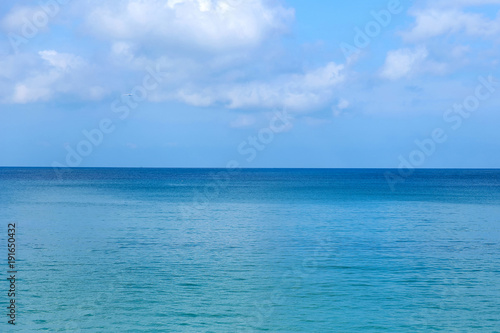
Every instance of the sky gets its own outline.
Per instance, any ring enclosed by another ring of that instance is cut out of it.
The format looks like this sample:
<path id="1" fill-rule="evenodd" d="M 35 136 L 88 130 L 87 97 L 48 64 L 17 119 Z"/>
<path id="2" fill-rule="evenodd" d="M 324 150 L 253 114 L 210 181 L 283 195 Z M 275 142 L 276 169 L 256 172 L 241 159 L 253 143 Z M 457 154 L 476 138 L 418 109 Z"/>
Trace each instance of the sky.
<path id="1" fill-rule="evenodd" d="M 500 168 L 500 0 L 436 0 L 430 1 L 362 0 L 118 0 L 98 1 L 45 0 L 37 1 L 2 1 L 0 8 L 0 166 L 95 167 L 242 167 L 379 168 Z"/>

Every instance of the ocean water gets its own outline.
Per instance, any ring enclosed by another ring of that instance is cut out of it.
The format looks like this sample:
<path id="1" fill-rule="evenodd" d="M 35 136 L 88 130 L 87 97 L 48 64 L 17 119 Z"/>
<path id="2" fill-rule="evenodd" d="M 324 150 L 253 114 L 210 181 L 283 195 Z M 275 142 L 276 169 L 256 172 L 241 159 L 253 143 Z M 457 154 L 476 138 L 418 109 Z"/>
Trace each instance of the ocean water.
<path id="1" fill-rule="evenodd" d="M 259 169 L 229 171 L 224 169 L 70 169 L 60 174 L 49 168 L 0 168 L 0 222 L 1 269 L 0 302 L 3 312 L 0 332 L 401 332 L 500 332 L 500 170 L 418 170 L 391 189 L 384 176 L 387 170 Z M 16 315 L 16 326 L 7 324 L 7 225 L 14 222 L 16 226 Z"/>

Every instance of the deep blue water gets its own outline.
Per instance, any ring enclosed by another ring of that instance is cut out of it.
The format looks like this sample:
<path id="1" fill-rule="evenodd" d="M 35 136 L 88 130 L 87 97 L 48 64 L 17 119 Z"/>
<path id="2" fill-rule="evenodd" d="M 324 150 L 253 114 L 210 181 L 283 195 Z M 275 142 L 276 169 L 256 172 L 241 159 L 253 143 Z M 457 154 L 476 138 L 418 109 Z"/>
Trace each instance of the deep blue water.
<path id="1" fill-rule="evenodd" d="M 385 178 L 387 170 L 261 169 L 240 170 L 230 174 L 224 169 L 69 169 L 59 175 L 49 168 L 0 168 L 0 226 L 1 270 L 0 303 L 7 314 L 7 223 L 16 222 L 17 270 L 16 327 L 7 324 L 8 317 L 2 313 L 1 332 L 264 332 L 500 332 L 500 170 L 418 170 L 391 188 Z"/>

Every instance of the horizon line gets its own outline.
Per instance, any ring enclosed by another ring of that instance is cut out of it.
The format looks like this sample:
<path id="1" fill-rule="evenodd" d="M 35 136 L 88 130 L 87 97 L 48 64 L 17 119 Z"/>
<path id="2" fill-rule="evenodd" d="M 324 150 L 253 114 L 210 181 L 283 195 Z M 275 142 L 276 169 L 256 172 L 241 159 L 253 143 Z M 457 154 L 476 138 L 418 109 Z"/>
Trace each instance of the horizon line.
<path id="1" fill-rule="evenodd" d="M 78 167 L 63 167 L 41 166 L 0 166 L 0 168 L 22 168 L 55 169 L 229 169 L 226 167 L 159 167 L 121 166 L 100 166 Z M 302 169 L 307 170 L 315 169 L 336 170 L 398 170 L 398 167 L 237 167 L 236 169 L 248 170 L 269 169 L 291 169 L 298 170 Z M 500 167 L 416 167 L 411 170 L 500 170 Z"/>

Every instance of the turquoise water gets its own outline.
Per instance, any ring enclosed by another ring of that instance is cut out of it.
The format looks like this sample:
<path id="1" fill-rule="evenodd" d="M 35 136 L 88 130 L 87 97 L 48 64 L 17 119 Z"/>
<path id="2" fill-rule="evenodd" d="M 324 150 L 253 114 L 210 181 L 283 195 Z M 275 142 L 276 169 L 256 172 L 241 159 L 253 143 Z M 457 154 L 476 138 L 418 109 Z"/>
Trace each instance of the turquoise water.
<path id="1" fill-rule="evenodd" d="M 58 175 L 51 169 L 0 168 L 1 253 L 6 253 L 7 223 L 16 222 L 17 270 L 17 325 L 13 329 L 3 314 L 0 332 L 336 332 L 500 332 L 500 170 L 419 170 L 397 185 L 394 192 L 386 183 L 383 170 L 243 170 L 229 174 L 223 169 L 73 169 Z M 7 314 L 7 257 L 1 257 L 1 305 Z"/>

